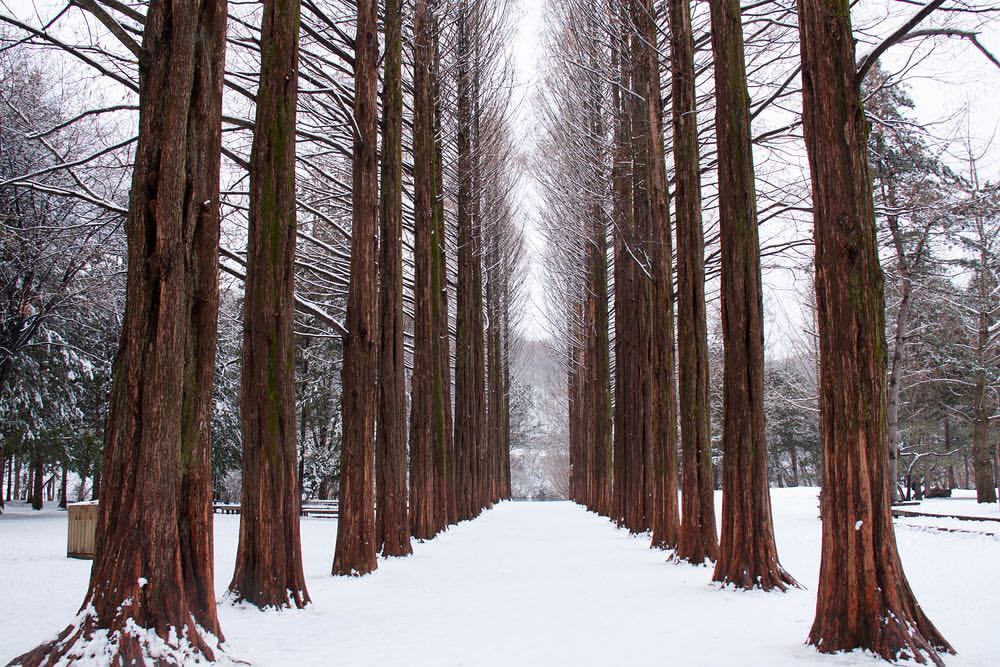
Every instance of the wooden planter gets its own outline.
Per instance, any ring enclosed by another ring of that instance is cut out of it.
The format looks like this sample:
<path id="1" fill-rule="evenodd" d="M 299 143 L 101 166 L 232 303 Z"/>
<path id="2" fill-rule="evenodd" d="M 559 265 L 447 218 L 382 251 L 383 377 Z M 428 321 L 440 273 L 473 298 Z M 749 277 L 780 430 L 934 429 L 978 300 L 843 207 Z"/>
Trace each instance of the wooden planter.
<path id="1" fill-rule="evenodd" d="M 84 502 L 68 505 L 68 537 L 67 556 L 71 558 L 88 559 L 93 559 L 95 554 L 95 538 L 98 513 L 98 502 Z"/>

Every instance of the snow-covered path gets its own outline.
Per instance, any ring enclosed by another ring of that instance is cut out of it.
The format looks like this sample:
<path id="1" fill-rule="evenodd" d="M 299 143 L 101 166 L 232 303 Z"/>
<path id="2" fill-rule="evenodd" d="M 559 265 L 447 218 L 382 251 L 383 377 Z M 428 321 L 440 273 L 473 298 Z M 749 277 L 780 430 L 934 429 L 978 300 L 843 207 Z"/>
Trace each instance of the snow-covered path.
<path id="1" fill-rule="evenodd" d="M 303 546 L 308 584 L 314 603 L 308 610 L 266 613 L 223 605 L 220 619 L 233 655 L 260 665 L 436 666 L 471 665 L 585 666 L 590 665 L 875 665 L 881 662 L 864 655 L 821 656 L 803 644 L 812 619 L 819 550 L 815 489 L 774 490 L 774 508 L 779 552 L 784 564 L 808 589 L 775 594 L 718 591 L 709 583 L 711 570 L 667 563 L 665 554 L 648 550 L 646 538 L 633 537 L 571 503 L 505 503 L 429 542 L 416 545 L 413 557 L 382 561 L 376 574 L 356 579 L 330 577 L 336 522 L 304 518 Z M 925 609 L 960 652 L 948 665 L 995 665 L 998 647 L 994 626 L 1000 607 L 1000 538 L 898 529 L 898 535 L 910 581 Z M 0 594 L 4 602 L 0 625 L 0 663 L 62 628 L 72 616 L 85 590 L 88 563 L 65 559 L 65 514 L 50 512 L 29 518 L 18 510 L 0 518 Z M 239 517 L 218 516 L 216 533 L 217 591 L 223 592 L 232 572 Z"/>

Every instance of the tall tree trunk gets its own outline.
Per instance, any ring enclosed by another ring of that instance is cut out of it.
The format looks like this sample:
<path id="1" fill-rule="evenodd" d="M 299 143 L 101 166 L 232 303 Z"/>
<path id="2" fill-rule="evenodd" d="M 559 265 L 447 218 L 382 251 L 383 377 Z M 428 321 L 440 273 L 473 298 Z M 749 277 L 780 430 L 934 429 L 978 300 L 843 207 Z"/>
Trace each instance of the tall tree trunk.
<path id="1" fill-rule="evenodd" d="M 638 0 L 628 2 L 629 16 L 622 22 L 628 26 L 629 52 L 629 95 L 632 198 L 631 233 L 626 239 L 631 283 L 627 330 L 622 333 L 628 341 L 623 376 L 629 397 L 625 427 L 630 433 L 626 447 L 626 526 L 633 534 L 650 530 L 656 492 L 656 462 L 659 452 L 654 434 L 658 427 L 659 418 L 654 393 L 656 383 L 651 335 L 653 282 L 653 228 L 650 193 L 649 166 L 652 160 L 648 129 L 647 105 L 644 98 L 646 73 L 643 56 L 644 40 L 636 31 L 640 9 Z"/>
<path id="2" fill-rule="evenodd" d="M 43 460 L 41 454 L 41 445 L 37 441 L 33 443 L 32 454 L 32 483 L 30 488 L 31 496 L 31 505 L 33 510 L 42 510 L 44 505 L 43 489 L 44 483 L 44 477 Z"/>
<path id="3" fill-rule="evenodd" d="M 899 411 L 903 354 L 906 340 L 905 331 L 909 321 L 912 287 L 911 273 L 898 226 L 897 216 L 891 213 L 888 217 L 888 224 L 893 238 L 898 269 L 901 273 L 900 300 L 893 325 L 893 346 L 888 371 L 887 404 L 887 432 L 889 459 L 888 475 L 890 482 L 890 495 L 893 502 L 898 501 L 898 469 L 900 452 L 899 441 Z M 889 173 L 885 178 L 886 184 L 886 199 L 891 211 L 897 210 L 896 192 L 892 177 Z"/>
<path id="4" fill-rule="evenodd" d="M 51 642 L 14 661 L 30 665 L 53 663 L 66 655 L 83 655 L 90 640 L 108 647 L 104 631 L 116 637 L 110 662 L 151 662 L 145 633 L 133 631 L 135 627 L 150 629 L 174 652 L 157 658 L 164 663 L 215 658 L 215 635 L 220 637 L 213 586 L 209 410 L 211 405 L 218 299 L 219 178 L 221 143 L 221 107 L 227 3 L 215 0 L 194 4 L 175 4 L 153 0 L 146 15 L 140 75 L 140 121 L 126 230 L 129 243 L 126 312 L 114 372 L 104 448 L 102 484 L 94 566 L 80 617 Z M 132 483 L 140 473 L 143 484 Z"/>
<path id="5" fill-rule="evenodd" d="M 59 502 L 58 507 L 61 509 L 66 509 L 68 502 L 68 470 L 65 462 L 61 467 L 60 483 Z"/>
<path id="6" fill-rule="evenodd" d="M 434 445 L 434 378 L 438 363 L 434 339 L 436 328 L 432 303 L 434 287 L 434 196 L 435 188 L 434 167 L 435 157 L 434 102 L 432 93 L 433 45 L 433 21 L 428 0 L 416 0 L 414 7 L 414 121 L 414 266 L 414 347 L 411 383 L 410 454 L 410 527 L 412 536 L 420 540 L 431 539 L 438 532 L 435 520 Z"/>
<path id="7" fill-rule="evenodd" d="M 21 496 L 21 480 L 22 476 L 21 471 L 21 456 L 15 456 L 14 477 L 13 483 L 14 487 L 13 492 L 13 500 L 19 501 Z"/>
<path id="8" fill-rule="evenodd" d="M 300 496 L 296 434 L 294 318 L 294 268 L 296 231 L 295 160 L 299 1 L 264 0 L 261 33 L 261 76 L 256 98 L 256 118 L 250 160 L 250 195 L 248 249 L 245 290 L 241 385 L 242 473 L 240 536 L 234 574 L 228 590 L 234 601 L 246 601 L 260 608 L 304 607 L 309 601 L 302 565 L 300 535 Z"/>
<path id="9" fill-rule="evenodd" d="M 630 475 L 628 459 L 632 446 L 634 411 L 629 409 L 640 401 L 630 382 L 631 370 L 630 354 L 633 354 L 632 328 L 634 291 L 634 264 L 631 257 L 632 209 L 632 185 L 629 161 L 629 145 L 631 129 L 627 102 L 620 86 L 614 85 L 612 89 L 612 106 L 615 122 L 614 154 L 612 160 L 612 209 L 614 256 L 614 290 L 615 344 L 615 395 L 613 433 L 613 452 L 612 519 L 620 526 L 627 526 L 627 509 L 631 501 L 626 485 Z M 624 37 L 612 41 L 612 71 L 619 73 L 623 86 L 628 82 L 628 59 L 623 47 Z M 622 23 L 614 2 L 612 2 L 612 19 L 618 28 Z"/>
<path id="10" fill-rule="evenodd" d="M 434 235 L 433 242 L 435 287 L 433 291 L 435 357 L 436 361 L 434 389 L 435 429 L 435 508 L 434 512 L 436 531 L 444 530 L 447 525 L 459 521 L 455 493 L 455 448 L 452 403 L 452 376 L 446 219 L 444 204 L 444 163 L 442 137 L 443 114 L 442 110 L 440 28 L 436 11 L 431 13 L 433 47 L 432 92 L 434 116 L 433 168 L 434 180 Z"/>
<path id="11" fill-rule="evenodd" d="M 412 553 L 407 505 L 406 466 L 406 406 L 403 334 L 402 199 L 402 132 L 403 110 L 402 81 L 402 15 L 401 0 L 386 0 L 384 25 L 386 49 L 384 60 L 381 183 L 380 202 L 380 255 L 381 287 L 379 295 L 379 410 L 376 428 L 376 546 L 384 556 L 405 556 Z"/>
<path id="12" fill-rule="evenodd" d="M 979 371 L 976 376 L 973 394 L 974 404 L 972 426 L 973 466 L 977 499 L 977 503 L 997 503 L 997 493 L 996 480 L 994 474 L 994 447 L 990 441 L 990 407 L 987 396 L 985 372 Z"/>
<path id="13" fill-rule="evenodd" d="M 500 361 L 500 310 L 498 229 L 495 224 L 488 232 L 488 240 L 484 240 L 485 254 L 484 260 L 487 267 L 485 288 L 487 317 L 488 325 L 486 330 L 487 412 L 486 441 L 491 457 L 494 481 L 501 482 L 499 453 L 501 445 L 502 417 L 502 369 Z M 497 498 L 502 497 L 502 493 L 497 486 Z"/>
<path id="14" fill-rule="evenodd" d="M 978 273 L 976 283 L 979 306 L 978 323 L 976 334 L 976 354 L 977 368 L 973 393 L 973 431 L 972 435 L 973 453 L 973 466 L 978 503 L 997 503 L 997 474 L 996 445 L 990 444 L 990 433 L 991 407 L 988 393 L 986 372 L 989 362 L 990 331 L 991 327 L 990 316 L 991 304 L 995 304 L 990 295 L 990 286 L 986 277 L 988 257 L 986 250 L 984 221 L 980 218 L 976 220 L 980 233 L 980 253 Z M 973 173 L 978 191 L 978 175 L 973 164 Z"/>
<path id="15" fill-rule="evenodd" d="M 596 212 L 591 217 L 592 229 L 588 245 L 590 285 L 588 296 L 593 317 L 589 324 L 591 331 L 591 373 L 590 384 L 592 413 L 588 416 L 592 450 L 592 475 L 591 508 L 599 514 L 610 517 L 612 489 L 612 420 L 609 347 L 609 311 L 608 290 L 607 231 L 603 211 L 599 216 Z"/>
<path id="16" fill-rule="evenodd" d="M 474 227 L 479 223 L 474 217 L 475 202 L 479 193 L 474 192 L 474 174 L 477 157 L 473 155 L 474 128 L 473 73 L 473 52 L 470 35 L 470 5 L 463 2 L 458 6 L 457 29 L 457 190 L 458 271 L 455 379 L 455 447 L 460 516 L 464 519 L 474 518 L 482 506 L 482 463 L 480 455 L 482 432 L 481 410 L 483 406 L 481 366 L 482 330 L 477 325 L 477 306 L 480 302 L 481 286 L 477 285 L 475 263 L 481 261 Z"/>
<path id="17" fill-rule="evenodd" d="M 636 190 L 636 197 L 645 196 L 643 231 L 649 249 L 651 280 L 649 295 L 649 343 L 651 367 L 648 373 L 650 385 L 649 411 L 651 419 L 647 437 L 652 454 L 652 465 L 647 467 L 647 477 L 652 493 L 648 495 L 647 521 L 652 531 L 652 547 L 671 548 L 676 546 L 679 527 L 677 488 L 676 433 L 677 411 L 675 381 L 672 245 L 662 127 L 662 112 L 656 25 L 652 0 L 636 0 L 633 5 L 633 21 L 636 33 L 633 39 L 634 76 L 633 87 L 638 94 L 637 101 L 639 112 L 633 133 L 642 145 L 635 167 L 644 188 Z"/>
<path id="18" fill-rule="evenodd" d="M 695 83 L 694 49 L 689 0 L 669 0 L 668 10 L 671 46 L 673 152 L 675 168 L 675 209 L 677 244 L 677 295 L 679 395 L 682 460 L 682 497 L 680 527 L 676 552 L 676 557 L 697 564 L 716 559 L 718 551 L 714 505 L 714 491 L 710 435 L 709 366 L 705 294 L 704 241 L 701 212 L 701 191 Z"/>
<path id="19" fill-rule="evenodd" d="M 815 223 L 816 281 L 821 368 L 820 385 L 821 432 L 823 444 L 822 555 L 816 615 L 808 641 L 824 653 L 866 648 L 890 661 L 909 656 L 941 664 L 936 650 L 952 650 L 921 610 L 909 587 L 899 559 L 891 517 L 885 406 L 886 399 L 883 277 L 879 264 L 870 174 L 867 161 L 867 129 L 859 91 L 848 0 L 798 0 L 803 69 L 803 120 L 811 174 Z"/>
<path id="20" fill-rule="evenodd" d="M 356 130 L 353 149 L 351 278 L 347 306 L 347 332 L 344 337 L 344 361 L 342 375 L 343 399 L 343 425 L 339 522 L 333 570 L 334 575 L 364 575 L 377 569 L 375 532 L 374 481 L 375 418 L 377 409 L 377 337 L 378 283 L 377 246 L 378 230 L 377 97 L 378 66 L 377 0 L 358 0 L 354 71 L 355 77 L 354 115 Z"/>
<path id="21" fill-rule="evenodd" d="M 740 8 L 739 0 L 721 0 L 710 4 L 717 105 L 716 120 L 718 150 L 720 235 L 722 264 L 721 285 L 724 355 L 723 509 L 719 559 L 713 576 L 714 580 L 744 588 L 782 589 L 796 582 L 779 564 L 773 530 L 768 479 L 764 415 L 763 309 L 753 163 Z"/>

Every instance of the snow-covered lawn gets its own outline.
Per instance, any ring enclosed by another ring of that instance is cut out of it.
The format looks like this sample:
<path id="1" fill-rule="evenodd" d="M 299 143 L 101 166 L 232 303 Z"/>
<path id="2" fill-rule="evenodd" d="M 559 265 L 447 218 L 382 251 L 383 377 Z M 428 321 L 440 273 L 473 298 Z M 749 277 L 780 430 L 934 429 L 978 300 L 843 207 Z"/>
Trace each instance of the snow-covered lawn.
<path id="1" fill-rule="evenodd" d="M 772 491 L 779 553 L 784 565 L 807 589 L 768 594 L 718 590 L 710 584 L 711 570 L 667 563 L 664 553 L 648 550 L 646 538 L 633 537 L 571 503 L 505 503 L 427 543 L 415 545 L 414 557 L 382 561 L 376 574 L 358 579 L 330 577 L 336 522 L 304 518 L 302 528 L 306 573 L 313 604 L 308 610 L 266 613 L 223 605 L 220 618 L 232 655 L 259 665 L 436 666 L 468 665 L 585 666 L 666 665 L 687 666 L 878 665 L 880 661 L 862 654 L 822 656 L 803 644 L 812 620 L 819 563 L 819 527 L 815 489 L 785 489 Z M 998 665 L 996 620 L 1000 613 L 1000 538 L 981 535 L 943 533 L 901 526 L 896 530 L 906 569 L 921 605 L 960 653 L 946 660 L 949 665 Z M 66 514 L 50 510 L 37 514 L 16 504 L 0 520 L 0 664 L 59 631 L 74 615 L 85 591 L 90 563 L 65 558 Z M 239 517 L 216 516 L 216 586 L 221 596 L 233 571 Z"/>
<path id="2" fill-rule="evenodd" d="M 1000 505 L 996 503 L 977 503 L 975 490 L 954 489 L 950 498 L 930 498 L 922 500 L 916 505 L 903 507 L 903 509 L 911 509 L 926 513 L 949 515 L 981 517 L 986 517 L 1000 520 Z"/>

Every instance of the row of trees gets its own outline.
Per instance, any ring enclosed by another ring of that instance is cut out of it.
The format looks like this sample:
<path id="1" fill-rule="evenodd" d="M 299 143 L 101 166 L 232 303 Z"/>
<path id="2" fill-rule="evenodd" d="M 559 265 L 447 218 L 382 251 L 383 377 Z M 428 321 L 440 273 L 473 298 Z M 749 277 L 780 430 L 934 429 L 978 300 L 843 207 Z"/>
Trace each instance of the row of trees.
<path id="1" fill-rule="evenodd" d="M 809 640 L 823 652 L 865 648 L 892 660 L 904 655 L 940 662 L 939 653 L 952 650 L 915 603 L 898 560 L 889 507 L 896 490 L 896 455 L 927 456 L 902 438 L 912 432 L 898 420 L 941 400 L 916 395 L 931 386 L 951 395 L 952 410 L 966 412 L 983 473 L 981 499 L 994 500 L 990 420 L 996 417 L 997 255 L 981 230 L 996 230 L 995 188 L 948 170 L 907 116 L 899 83 L 875 65 L 888 45 L 953 32 L 916 27 L 943 3 L 929 2 L 857 66 L 848 2 L 757 3 L 741 11 L 740 2 L 721 0 L 694 14 L 688 0 L 609 2 L 566 0 L 551 3 L 549 49 L 553 56 L 545 83 L 539 177 L 544 193 L 543 227 L 549 239 L 548 284 L 557 301 L 550 322 L 565 363 L 569 401 L 570 497 L 633 532 L 651 531 L 653 545 L 694 563 L 715 560 L 714 580 L 744 588 L 783 589 L 797 583 L 780 565 L 771 520 L 768 480 L 822 479 L 823 559 L 816 617 Z M 798 350 L 765 366 L 762 264 L 772 258 L 795 266 L 811 244 L 814 249 L 814 296 Z M 913 309 L 918 274 L 938 279 L 937 302 L 961 304 L 965 318 Z M 948 364 L 914 354 L 918 342 L 952 329 L 950 342 L 937 344 Z M 719 293 L 721 349 L 713 356 L 706 299 Z M 782 220 L 811 224 L 813 243 L 796 233 L 762 234 Z M 721 455 L 721 539 L 716 539 L 713 460 Z M 951 277 L 929 270 L 928 257 L 950 253 Z M 803 150 L 809 157 L 808 181 L 793 176 Z M 915 358 L 925 377 L 903 376 Z M 663 107 L 669 107 L 671 132 L 664 133 Z M 889 289 L 885 288 L 880 259 L 888 267 Z"/>
<path id="2" fill-rule="evenodd" d="M 53 149 L 44 168 L 14 163 L 4 174 L 4 233 L 56 255 L 51 229 L 75 231 L 85 226 L 78 211 L 58 227 L 25 214 L 25 202 L 92 208 L 119 246 L 100 243 L 120 272 L 127 239 L 127 279 L 120 312 L 121 334 L 113 366 L 92 374 L 111 386 L 88 394 L 103 436 L 97 552 L 82 615 L 57 638 L 14 660 L 18 664 L 42 664 L 83 654 L 93 642 L 109 648 L 108 661 L 141 662 L 216 658 L 221 638 L 212 575 L 213 434 L 237 436 L 214 450 L 217 481 L 236 449 L 241 460 L 241 535 L 229 597 L 264 608 L 308 605 L 299 544 L 298 515 L 307 465 L 339 438 L 340 519 L 332 573 L 358 575 L 377 568 L 377 555 L 406 556 L 411 538 L 426 539 L 509 495 L 510 333 L 519 304 L 520 233 L 511 196 L 515 150 L 509 131 L 511 75 L 504 46 L 507 5 L 476 0 L 415 2 L 411 13 L 400 1 L 318 4 L 266 1 L 259 11 L 212 0 L 183 6 L 154 0 L 142 8 L 106 2 L 76 5 L 92 29 L 90 43 L 73 43 L 59 29 L 70 7 L 38 26 L 19 16 L 0 16 L 16 32 L 6 40 L 24 72 L 32 51 L 57 52 L 102 75 L 130 103 L 62 109 L 53 125 L 13 133 L 27 146 L 97 118 L 93 152 Z M 59 346 L 39 344 L 40 325 L 29 332 L 33 303 L 10 301 L 24 321 L 4 319 L 4 337 L 25 339 L 32 355 L 58 357 Z M 75 173 L 83 166 L 106 178 L 98 157 L 114 155 L 131 188 L 97 192 Z M 138 137 L 124 136 L 112 118 L 137 111 Z M 29 352 L 6 345 L 3 369 L 24 367 Z M 15 266 L 10 290 L 26 287 L 32 276 Z M 21 374 L 17 384 L 29 398 L 39 389 Z M 9 99 L 30 107 L 31 102 L 12 86 Z M 232 281 L 219 280 L 219 254 Z M 4 269 L 21 259 L 12 248 Z M 88 255 L 77 274 L 97 263 Z M 41 177 L 61 178 L 57 190 Z M 65 283 L 81 285 L 67 268 Z M 339 387 L 329 373 L 340 365 Z"/>

